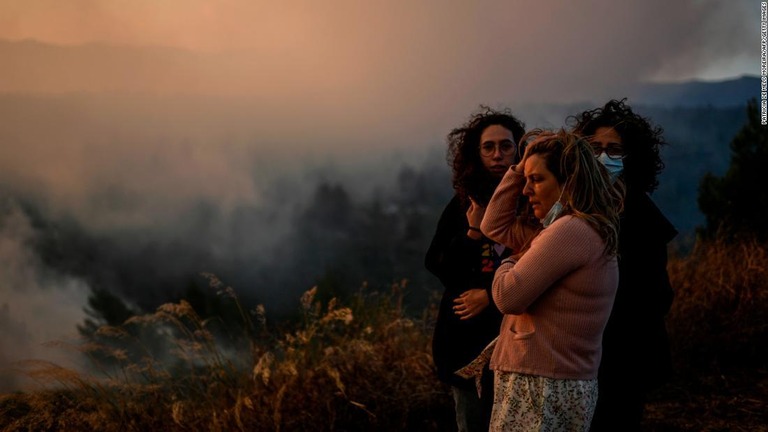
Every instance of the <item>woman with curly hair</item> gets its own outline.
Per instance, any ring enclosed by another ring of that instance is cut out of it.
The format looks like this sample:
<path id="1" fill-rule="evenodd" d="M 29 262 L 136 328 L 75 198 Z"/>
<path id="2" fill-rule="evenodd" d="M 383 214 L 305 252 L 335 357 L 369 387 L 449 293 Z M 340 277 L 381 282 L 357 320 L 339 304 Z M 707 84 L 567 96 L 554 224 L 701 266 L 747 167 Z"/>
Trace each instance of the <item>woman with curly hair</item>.
<path id="1" fill-rule="evenodd" d="M 539 233 L 529 236 L 528 244 L 520 245 L 518 254 L 503 261 L 496 272 L 492 286 L 493 301 L 504 315 L 499 336 L 491 355 L 490 366 L 495 375 L 494 404 L 490 426 L 490 431 L 588 431 L 598 396 L 597 372 L 600 361 L 602 335 L 610 313 L 618 283 L 618 227 L 623 191 L 613 184 L 608 173 L 596 159 L 590 143 L 573 134 L 561 131 L 557 133 L 537 133 L 537 137 L 527 145 L 522 162 L 508 171 L 488 205 L 481 227 L 489 237 L 508 244 L 516 242 L 514 226 L 540 225 Z"/>
<path id="2" fill-rule="evenodd" d="M 620 222 L 619 243 L 619 285 L 612 312 L 603 336 L 603 356 L 598 375 L 599 396 L 591 431 L 639 431 L 647 391 L 661 384 L 671 373 L 671 358 L 664 318 L 671 306 L 673 294 L 666 268 L 667 262 L 667 245 L 678 233 L 649 197 L 658 185 L 657 177 L 664 165 L 660 157 L 660 148 L 664 143 L 662 128 L 652 126 L 648 120 L 637 114 L 623 101 L 611 100 L 602 107 L 584 112 L 568 119 L 574 123 L 574 132 L 583 136 L 591 143 L 596 156 L 614 176 L 626 185 L 626 198 Z"/>
<path id="3" fill-rule="evenodd" d="M 508 112 L 481 107 L 464 125 L 451 131 L 448 137 L 448 160 L 452 167 L 455 195 L 442 213 L 425 259 L 426 268 L 437 276 L 445 288 L 440 305 L 433 340 L 433 357 L 439 378 L 451 386 L 456 410 L 456 419 L 459 431 L 487 431 L 492 403 L 492 386 L 486 386 L 486 392 L 479 397 L 473 381 L 455 376 L 453 372 L 477 356 L 486 345 L 498 335 L 501 315 L 491 301 L 490 288 L 494 273 L 502 258 L 509 256 L 509 250 L 483 236 L 479 229 L 485 206 L 504 173 L 518 159 L 517 144 L 524 133 L 524 124 Z M 485 380 L 491 380 L 490 372 L 486 371 Z"/>

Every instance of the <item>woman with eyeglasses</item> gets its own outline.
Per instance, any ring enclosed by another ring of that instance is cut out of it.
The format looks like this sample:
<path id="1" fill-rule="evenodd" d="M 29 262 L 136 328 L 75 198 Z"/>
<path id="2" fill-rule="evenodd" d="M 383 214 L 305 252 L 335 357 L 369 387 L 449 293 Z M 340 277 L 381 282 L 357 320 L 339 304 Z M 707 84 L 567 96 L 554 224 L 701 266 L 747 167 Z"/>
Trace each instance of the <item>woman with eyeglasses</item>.
<path id="1" fill-rule="evenodd" d="M 455 406 L 458 431 L 487 431 L 492 403 L 492 385 L 487 385 L 479 397 L 473 380 L 460 378 L 452 373 L 477 356 L 488 343 L 498 335 L 501 315 L 491 300 L 490 289 L 494 273 L 502 259 L 510 254 L 509 249 L 483 236 L 479 228 L 486 205 L 503 175 L 518 158 L 517 143 L 524 133 L 524 124 L 507 111 L 497 111 L 483 107 L 463 125 L 451 131 L 448 137 L 448 158 L 452 168 L 452 180 L 455 194 L 443 212 L 425 259 L 426 268 L 439 278 L 445 289 L 441 300 L 433 338 L 433 358 L 439 379 L 450 385 Z M 490 371 L 485 370 L 484 380 L 492 382 Z"/>
<path id="2" fill-rule="evenodd" d="M 494 404 L 490 426 L 490 431 L 588 431 L 598 396 L 597 372 L 600 361 L 602 333 L 608 319 L 618 283 L 617 253 L 619 212 L 622 199 L 621 187 L 615 187 L 609 175 L 596 158 L 590 143 L 576 135 L 562 131 L 557 133 L 534 131 L 523 137 L 535 137 L 526 147 L 522 162 L 509 169 L 488 205 L 481 229 L 489 237 L 516 247 L 516 254 L 503 262 L 496 272 L 492 287 L 493 300 L 504 316 L 499 336 L 490 356 L 490 367 L 494 372 Z M 533 235 L 520 234 L 518 230 L 537 226 Z"/>
<path id="3" fill-rule="evenodd" d="M 672 370 L 669 343 L 664 319 L 671 306 L 673 294 L 667 271 L 667 245 L 678 233 L 648 195 L 658 187 L 657 177 L 664 165 L 660 157 L 660 147 L 665 144 L 660 127 L 655 127 L 646 119 L 632 111 L 625 101 L 611 100 L 602 107 L 584 112 L 569 119 L 577 133 L 588 139 L 596 155 L 615 179 L 620 180 L 626 186 L 626 195 L 620 221 L 619 244 L 619 284 L 612 312 L 603 336 L 603 354 L 598 375 L 599 395 L 591 431 L 640 431 L 646 393 L 667 380 Z"/>

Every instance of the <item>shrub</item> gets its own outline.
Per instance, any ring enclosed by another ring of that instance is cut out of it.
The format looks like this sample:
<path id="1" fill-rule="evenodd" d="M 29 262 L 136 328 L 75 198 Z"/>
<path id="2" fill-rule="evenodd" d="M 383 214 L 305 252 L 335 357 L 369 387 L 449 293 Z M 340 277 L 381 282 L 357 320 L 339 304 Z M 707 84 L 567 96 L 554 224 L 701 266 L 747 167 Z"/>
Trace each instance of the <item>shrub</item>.
<path id="1" fill-rule="evenodd" d="M 263 306 L 247 313 L 238 305 L 243 321 L 243 335 L 233 335 L 227 345 L 216 339 L 206 328 L 211 321 L 201 319 L 185 300 L 160 306 L 154 314 L 133 317 L 120 326 L 105 326 L 98 331 L 101 338 L 130 339 L 131 326 L 143 325 L 166 337 L 168 349 L 165 358 L 157 358 L 150 351 L 137 362 L 117 345 L 86 346 L 85 351 L 99 351 L 118 360 L 120 368 L 103 370 L 105 378 L 87 377 L 48 363 L 30 362 L 22 365 L 28 375 L 60 384 L 55 389 L 28 394 L 7 395 L 0 399 L 0 429 L 12 431 L 33 429 L 122 431 L 127 430 L 293 431 L 362 430 L 443 430 L 452 426 L 451 397 L 433 374 L 430 343 L 432 316 L 426 313 L 420 318 L 408 318 L 401 309 L 404 283 L 395 285 L 390 295 L 360 292 L 347 307 L 332 299 L 325 304 L 315 300 L 316 287 L 302 295 L 301 302 L 302 321 L 279 334 L 266 334 Z M 234 291 L 210 275 L 212 286 L 237 303 Z"/>
<path id="2" fill-rule="evenodd" d="M 675 360 L 681 370 L 692 367 L 719 368 L 761 359 L 768 353 L 768 347 L 763 343 L 768 335 L 768 325 L 764 317 L 764 311 L 768 309 L 768 253 L 766 245 L 753 240 L 745 240 L 732 244 L 722 236 L 712 240 L 699 240 L 688 256 L 671 258 L 669 265 L 670 278 L 676 293 L 672 308 L 668 317 L 668 324 Z"/>

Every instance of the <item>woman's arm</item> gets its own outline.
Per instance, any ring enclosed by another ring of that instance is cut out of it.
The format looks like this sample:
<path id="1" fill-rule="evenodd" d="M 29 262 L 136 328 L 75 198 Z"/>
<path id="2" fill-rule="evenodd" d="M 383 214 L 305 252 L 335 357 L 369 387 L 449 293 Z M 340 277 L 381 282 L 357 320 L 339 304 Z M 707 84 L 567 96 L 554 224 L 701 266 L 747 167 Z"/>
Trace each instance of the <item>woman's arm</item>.
<path id="1" fill-rule="evenodd" d="M 505 262 L 496 271 L 493 283 L 493 299 L 499 310 L 505 314 L 520 314 L 525 312 L 530 305 L 559 280 L 586 262 L 594 251 L 601 251 L 604 246 L 599 236 L 586 222 L 570 216 L 566 216 L 559 219 L 549 227 L 541 232 L 533 241 L 530 248 L 517 263 Z"/>
<path id="2" fill-rule="evenodd" d="M 525 182 L 521 165 L 513 166 L 506 173 L 495 191 L 486 209 L 480 228 L 484 235 L 494 241 L 510 248 L 516 253 L 521 252 L 529 243 L 531 238 L 537 233 L 540 228 L 537 224 L 529 222 L 527 217 L 519 214 L 518 203 L 521 197 Z"/>

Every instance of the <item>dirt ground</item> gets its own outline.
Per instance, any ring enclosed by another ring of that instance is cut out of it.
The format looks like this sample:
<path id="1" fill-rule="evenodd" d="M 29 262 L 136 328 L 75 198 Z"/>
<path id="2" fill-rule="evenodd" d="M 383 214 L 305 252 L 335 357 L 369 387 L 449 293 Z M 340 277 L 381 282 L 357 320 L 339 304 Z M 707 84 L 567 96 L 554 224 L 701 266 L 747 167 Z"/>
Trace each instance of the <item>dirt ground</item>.
<path id="1" fill-rule="evenodd" d="M 718 374 L 711 374 L 702 376 L 678 377 L 668 384 L 651 394 L 646 409 L 644 428 L 649 432 L 697 431 L 706 432 L 755 432 L 768 431 L 768 369 L 760 368 Z"/>

